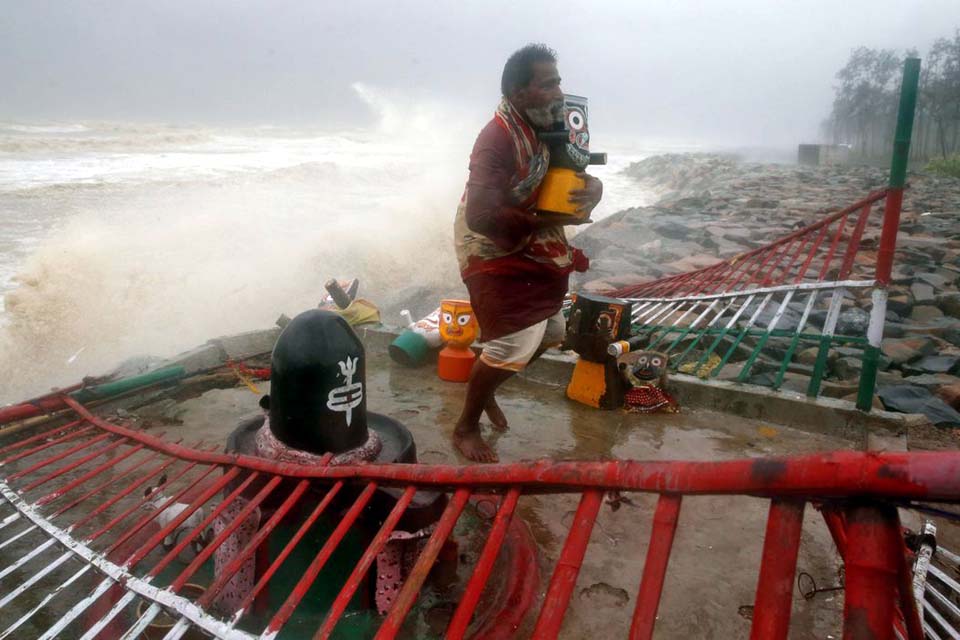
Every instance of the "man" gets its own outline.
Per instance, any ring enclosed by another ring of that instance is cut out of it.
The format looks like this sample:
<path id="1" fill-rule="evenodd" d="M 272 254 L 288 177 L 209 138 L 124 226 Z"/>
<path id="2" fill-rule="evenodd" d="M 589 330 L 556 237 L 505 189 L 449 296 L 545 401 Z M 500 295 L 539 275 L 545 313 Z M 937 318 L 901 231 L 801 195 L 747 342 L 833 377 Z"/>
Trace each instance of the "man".
<path id="1" fill-rule="evenodd" d="M 589 215 L 602 196 L 602 185 L 598 179 L 582 174 L 587 187 L 570 193 L 570 201 L 578 205 L 577 215 L 537 214 L 534 205 L 549 162 L 549 152 L 535 134 L 562 120 L 564 105 L 555 53 L 543 44 L 531 44 L 513 53 L 504 67 L 501 84 L 502 98 L 494 117 L 479 134 L 471 155 L 469 179 L 457 212 L 454 231 L 459 266 L 479 324 L 484 348 L 468 382 L 464 407 L 454 431 L 453 444 L 469 459 L 480 462 L 497 462 L 496 454 L 480 435 L 479 419 L 484 410 L 496 430 L 506 430 L 508 422 L 493 397 L 498 386 L 538 357 L 547 348 L 561 344 L 566 324 L 560 310 L 568 288 L 568 276 L 573 270 L 586 271 L 587 261 L 583 254 L 568 245 L 563 226 L 589 223 Z"/>

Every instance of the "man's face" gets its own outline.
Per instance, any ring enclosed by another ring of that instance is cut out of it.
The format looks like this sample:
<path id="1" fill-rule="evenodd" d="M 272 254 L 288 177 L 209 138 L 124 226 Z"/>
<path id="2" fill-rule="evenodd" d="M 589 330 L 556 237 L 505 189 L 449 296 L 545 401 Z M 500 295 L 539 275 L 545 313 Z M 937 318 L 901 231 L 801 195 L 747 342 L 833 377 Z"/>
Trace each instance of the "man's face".
<path id="1" fill-rule="evenodd" d="M 526 114 L 531 123 L 536 127 L 545 129 L 550 127 L 555 122 L 562 119 L 563 113 L 564 97 L 560 85 L 561 79 L 558 72 L 556 63 L 548 62 L 536 62 L 533 66 L 533 77 L 528 85 L 518 90 L 512 100 L 515 106 Z"/>

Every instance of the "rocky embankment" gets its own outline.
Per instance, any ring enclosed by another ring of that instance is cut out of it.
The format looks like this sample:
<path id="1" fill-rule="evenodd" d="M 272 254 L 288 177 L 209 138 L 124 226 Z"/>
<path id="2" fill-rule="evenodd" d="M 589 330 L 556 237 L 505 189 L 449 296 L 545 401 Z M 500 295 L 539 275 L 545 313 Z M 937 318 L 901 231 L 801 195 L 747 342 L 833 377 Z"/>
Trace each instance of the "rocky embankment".
<path id="1" fill-rule="evenodd" d="M 629 174 L 662 197 L 655 206 L 624 210 L 585 228 L 573 241 L 591 257 L 591 270 L 575 279 L 574 288 L 606 290 L 707 266 L 768 243 L 780 236 L 821 219 L 826 213 L 845 207 L 886 184 L 887 171 L 868 167 L 808 167 L 737 162 L 734 158 L 710 154 L 658 155 L 628 167 Z M 960 180 L 911 172 L 901 220 L 878 385 L 878 398 L 888 409 L 926 413 L 934 424 L 960 427 L 960 184 Z M 825 394 L 847 397 L 855 393 L 860 359 L 840 348 L 831 355 Z M 869 297 L 853 298 L 842 315 L 838 332 L 864 336 Z M 812 363 L 816 348 L 799 351 L 791 368 L 798 389 L 805 385 L 802 374 Z M 861 243 L 866 251 L 876 250 L 880 217 L 876 211 Z"/>

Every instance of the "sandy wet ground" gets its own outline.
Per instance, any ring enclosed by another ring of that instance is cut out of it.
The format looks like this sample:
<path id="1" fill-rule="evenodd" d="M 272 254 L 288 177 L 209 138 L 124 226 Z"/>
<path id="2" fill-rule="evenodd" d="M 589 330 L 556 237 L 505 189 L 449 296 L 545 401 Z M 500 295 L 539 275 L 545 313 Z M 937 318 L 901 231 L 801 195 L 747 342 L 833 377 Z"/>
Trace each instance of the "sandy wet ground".
<path id="1" fill-rule="evenodd" d="M 706 411 L 685 411 L 678 415 L 644 416 L 595 410 L 567 400 L 561 387 L 518 377 L 506 383 L 498 396 L 511 428 L 501 435 L 485 429 L 503 462 L 543 457 L 577 460 L 614 458 L 711 460 L 803 453 L 853 447 L 848 441 Z M 684 500 L 660 610 L 656 638 L 743 638 L 749 634 L 749 608 L 754 599 L 768 505 L 766 500 L 747 497 L 692 497 Z M 616 512 L 602 508 L 565 622 L 563 638 L 609 638 L 626 636 L 646 553 L 655 496 L 633 494 L 636 507 L 625 506 Z M 371 353 L 367 361 L 368 408 L 400 419 L 414 434 L 422 463 L 466 464 L 451 448 L 450 437 L 462 401 L 463 385 L 439 381 L 430 367 L 414 370 L 399 368 L 383 354 Z M 257 396 L 244 388 L 211 391 L 180 406 L 177 416 L 184 424 L 166 427 L 167 437 L 206 438 L 221 442 L 241 417 L 257 411 Z M 534 496 L 521 499 L 520 515 L 529 526 L 540 547 L 545 588 L 578 502 L 577 496 Z M 828 532 L 818 512 L 807 507 L 797 570 L 810 573 L 821 586 L 835 585 L 840 564 Z M 838 638 L 843 597 L 834 591 L 804 602 L 795 589 L 791 638 Z"/>

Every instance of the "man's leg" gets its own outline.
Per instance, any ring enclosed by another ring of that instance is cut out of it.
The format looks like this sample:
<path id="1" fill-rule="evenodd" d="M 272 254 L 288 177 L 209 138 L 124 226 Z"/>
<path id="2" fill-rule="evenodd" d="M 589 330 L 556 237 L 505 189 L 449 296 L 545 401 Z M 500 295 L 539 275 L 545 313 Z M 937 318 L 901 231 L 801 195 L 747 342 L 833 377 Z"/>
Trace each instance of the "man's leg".
<path id="1" fill-rule="evenodd" d="M 486 343 L 483 353 L 475 364 L 468 382 L 464 408 L 455 428 L 453 440 L 456 447 L 469 459 L 480 462 L 494 462 L 498 457 L 480 435 L 479 419 L 485 410 L 495 429 L 502 431 L 507 428 L 507 421 L 495 399 L 496 389 L 506 380 L 524 368 L 541 347 L 549 320 L 544 320 L 522 330 Z"/>
<path id="2" fill-rule="evenodd" d="M 566 322 L 562 312 L 559 312 L 547 320 L 543 337 L 537 349 L 527 363 L 524 368 L 528 367 L 549 349 L 561 345 L 565 336 Z M 501 432 L 506 431 L 509 427 L 507 419 L 497 403 L 494 394 L 491 394 L 485 406 L 484 410 L 494 429 Z"/>
<path id="3" fill-rule="evenodd" d="M 479 359 L 475 364 L 468 382 L 464 407 L 453 434 L 453 443 L 466 458 L 478 462 L 494 462 L 498 460 L 496 454 L 481 437 L 479 421 L 484 410 L 496 426 L 495 418 L 491 414 L 491 404 L 505 425 L 506 421 L 494 398 L 495 391 L 500 384 L 515 374 L 514 370 L 491 367 Z"/>

